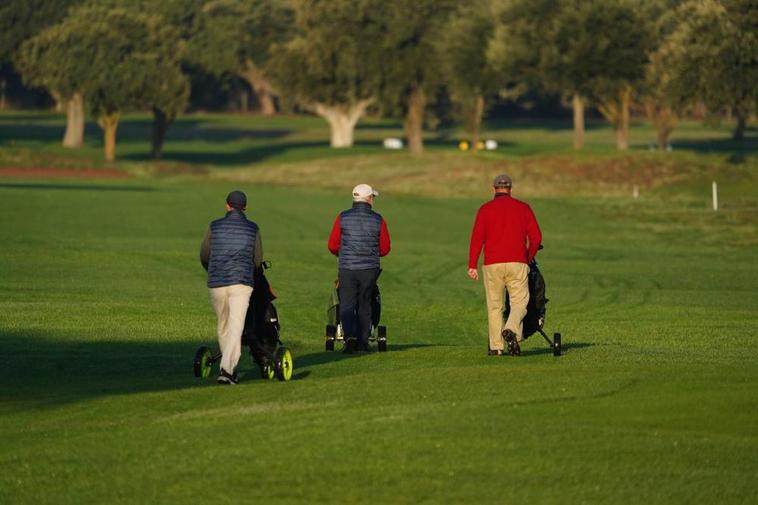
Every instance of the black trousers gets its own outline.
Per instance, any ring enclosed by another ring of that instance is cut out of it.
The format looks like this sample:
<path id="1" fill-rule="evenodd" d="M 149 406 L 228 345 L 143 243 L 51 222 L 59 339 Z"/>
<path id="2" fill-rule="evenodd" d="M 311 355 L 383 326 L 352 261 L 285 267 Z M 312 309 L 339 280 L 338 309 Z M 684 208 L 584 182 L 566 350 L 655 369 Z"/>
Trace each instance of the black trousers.
<path id="1" fill-rule="evenodd" d="M 371 330 L 371 314 L 372 307 L 371 298 L 374 292 L 379 272 L 378 268 L 362 270 L 352 270 L 340 269 L 338 274 L 339 284 L 338 290 L 340 307 L 340 318 L 346 338 L 356 338 L 359 343 L 367 344 Z"/>

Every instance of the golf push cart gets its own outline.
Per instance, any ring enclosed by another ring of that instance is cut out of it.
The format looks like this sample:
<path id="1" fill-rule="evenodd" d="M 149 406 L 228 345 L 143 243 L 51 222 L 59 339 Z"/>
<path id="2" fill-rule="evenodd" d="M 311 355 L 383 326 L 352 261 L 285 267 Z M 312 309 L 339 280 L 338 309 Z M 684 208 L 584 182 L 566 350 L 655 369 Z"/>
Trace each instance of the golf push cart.
<path id="1" fill-rule="evenodd" d="M 530 271 L 528 277 L 528 285 L 530 298 L 527 307 L 527 313 L 523 320 L 523 339 L 525 340 L 535 332 L 539 332 L 551 348 L 554 356 L 560 356 L 562 351 L 561 346 L 561 333 L 553 333 L 553 339 L 551 340 L 543 329 L 545 321 L 547 299 L 545 295 L 545 282 L 535 258 L 529 263 Z M 505 307 L 503 317 L 505 322 L 510 314 L 509 298 L 506 293 Z M 541 244 L 539 249 L 544 248 Z"/>
<path id="2" fill-rule="evenodd" d="M 345 337 L 343 327 L 340 320 L 339 297 L 338 287 L 340 282 L 336 279 L 329 304 L 327 310 L 327 319 L 325 345 L 325 351 L 334 351 L 336 341 L 344 342 Z M 371 313 L 371 330 L 369 336 L 369 342 L 376 342 L 378 351 L 381 352 L 386 352 L 387 348 L 387 333 L 386 326 L 379 325 L 381 312 L 381 297 L 378 285 L 375 285 L 374 293 L 372 294 L 371 301 L 372 308 Z"/>
<path id="3" fill-rule="evenodd" d="M 254 271 L 254 283 L 255 287 L 251 296 L 242 336 L 242 345 L 248 346 L 253 360 L 260 370 L 262 379 L 273 380 L 275 376 L 279 381 L 289 381 L 292 376 L 294 365 L 290 350 L 282 344 L 280 337 L 280 327 L 278 315 L 275 307 L 272 302 L 277 299 L 264 274 L 264 269 L 270 268 L 270 262 L 266 261 Z M 201 346 L 196 350 L 194 362 L 194 376 L 204 379 L 210 376 L 214 365 L 220 361 L 222 355 L 220 351 L 214 354 L 208 346 Z"/>

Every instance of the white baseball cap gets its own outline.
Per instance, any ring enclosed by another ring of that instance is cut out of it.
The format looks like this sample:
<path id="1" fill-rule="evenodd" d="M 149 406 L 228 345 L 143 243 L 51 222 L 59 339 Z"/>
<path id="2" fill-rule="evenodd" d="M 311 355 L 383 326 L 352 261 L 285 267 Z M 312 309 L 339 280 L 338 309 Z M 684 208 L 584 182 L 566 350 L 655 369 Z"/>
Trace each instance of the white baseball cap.
<path id="1" fill-rule="evenodd" d="M 360 201 L 365 200 L 371 196 L 379 196 L 379 193 L 373 189 L 370 185 L 366 184 L 359 184 L 353 188 L 352 192 L 353 200 L 356 201 Z"/>

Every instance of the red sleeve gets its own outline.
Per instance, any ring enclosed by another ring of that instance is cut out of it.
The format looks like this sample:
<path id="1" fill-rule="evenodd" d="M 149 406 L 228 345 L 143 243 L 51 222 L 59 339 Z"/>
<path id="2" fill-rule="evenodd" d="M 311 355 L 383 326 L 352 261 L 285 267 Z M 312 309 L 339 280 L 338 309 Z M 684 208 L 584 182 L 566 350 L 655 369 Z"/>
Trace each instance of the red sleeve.
<path id="1" fill-rule="evenodd" d="M 330 235 L 328 242 L 328 248 L 331 253 L 335 255 L 338 255 L 341 243 L 341 232 L 340 215 L 338 214 L 336 218 L 332 229 Z"/>
<path id="2" fill-rule="evenodd" d="M 379 244 L 380 256 L 386 256 L 390 252 L 391 248 L 391 243 L 386 221 L 382 218 L 381 223 L 379 239 L 380 243 Z"/>
<path id="3" fill-rule="evenodd" d="M 527 258 L 528 263 L 532 261 L 538 252 L 542 239 L 542 234 L 535 216 L 532 210 L 528 206 L 528 213 L 527 228 L 526 230 L 529 243 Z"/>
<path id="4" fill-rule="evenodd" d="M 485 233 L 483 212 L 481 207 L 477 213 L 473 229 L 471 235 L 469 253 L 469 268 L 473 269 L 477 268 L 478 261 L 484 241 Z"/>

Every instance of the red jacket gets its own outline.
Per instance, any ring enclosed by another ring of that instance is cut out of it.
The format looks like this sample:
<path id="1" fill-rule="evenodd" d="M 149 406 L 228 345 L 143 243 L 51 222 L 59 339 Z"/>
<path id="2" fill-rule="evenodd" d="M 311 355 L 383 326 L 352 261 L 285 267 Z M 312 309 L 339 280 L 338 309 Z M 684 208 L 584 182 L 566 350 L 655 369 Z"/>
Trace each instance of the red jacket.
<path id="1" fill-rule="evenodd" d="M 340 214 L 338 214 L 335 220 L 328 242 L 328 248 L 331 253 L 335 255 L 338 255 L 341 243 L 341 231 Z M 380 228 L 379 243 L 379 253 L 381 257 L 385 256 L 391 251 L 391 243 L 386 222 L 382 217 Z"/>
<path id="2" fill-rule="evenodd" d="M 535 216 L 529 205 L 506 194 L 497 194 L 494 199 L 484 204 L 479 208 L 471 235 L 469 257 L 469 268 L 476 268 L 482 247 L 484 247 L 484 265 L 511 262 L 528 263 L 535 257 L 542 239 L 542 235 Z"/>

